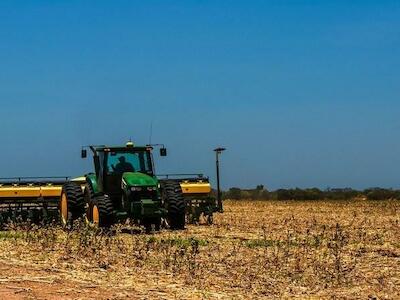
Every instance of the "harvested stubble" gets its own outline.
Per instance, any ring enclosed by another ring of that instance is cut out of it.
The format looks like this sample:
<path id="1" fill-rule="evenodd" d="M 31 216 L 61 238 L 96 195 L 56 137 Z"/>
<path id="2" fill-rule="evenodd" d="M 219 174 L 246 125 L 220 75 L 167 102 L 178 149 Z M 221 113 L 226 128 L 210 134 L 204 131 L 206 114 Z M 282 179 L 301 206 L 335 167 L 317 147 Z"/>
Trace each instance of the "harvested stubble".
<path id="1" fill-rule="evenodd" d="M 269 298 L 297 296 L 301 297 L 400 298 L 400 201 L 369 202 L 365 201 L 308 202 L 226 201 L 224 214 L 216 216 L 214 226 L 188 226 L 188 230 L 177 232 L 165 231 L 150 235 L 134 232 L 123 233 L 119 227 L 114 234 L 100 233 L 82 226 L 69 234 L 56 227 L 38 228 L 20 225 L 5 232 L 0 232 L 0 270 L 0 295 L 19 295 L 32 294 L 49 299 L 66 298 L 157 298 Z"/>

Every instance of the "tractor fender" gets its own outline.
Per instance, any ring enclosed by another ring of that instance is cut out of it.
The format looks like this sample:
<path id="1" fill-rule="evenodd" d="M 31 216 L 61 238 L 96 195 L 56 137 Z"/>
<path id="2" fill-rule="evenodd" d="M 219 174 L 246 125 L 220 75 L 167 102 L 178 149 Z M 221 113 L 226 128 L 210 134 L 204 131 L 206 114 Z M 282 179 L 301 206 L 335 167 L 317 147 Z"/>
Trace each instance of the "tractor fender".
<path id="1" fill-rule="evenodd" d="M 94 174 L 88 174 L 84 177 L 86 178 L 86 182 L 91 185 L 92 188 L 94 193 L 96 194 L 100 192 L 98 187 L 96 175 Z"/>

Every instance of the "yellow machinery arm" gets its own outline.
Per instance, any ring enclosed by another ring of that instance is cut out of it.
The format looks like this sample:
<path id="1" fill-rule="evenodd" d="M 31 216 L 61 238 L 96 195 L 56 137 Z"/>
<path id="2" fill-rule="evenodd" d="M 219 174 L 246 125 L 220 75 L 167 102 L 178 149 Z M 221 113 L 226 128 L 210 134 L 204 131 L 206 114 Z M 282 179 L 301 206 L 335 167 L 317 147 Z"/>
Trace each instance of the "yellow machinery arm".
<path id="1" fill-rule="evenodd" d="M 196 194 L 194 195 L 205 194 L 209 194 L 211 191 L 211 186 L 209 182 L 200 182 L 202 181 L 197 182 L 182 181 L 180 184 L 182 191 L 183 194 L 185 195 Z"/>
<path id="2" fill-rule="evenodd" d="M 21 216 L 24 219 L 36 220 L 38 221 L 44 218 L 52 218 L 58 215 L 58 204 L 63 184 L 69 179 L 66 177 L 57 177 L 55 178 L 6 178 L 0 179 L 0 224 L 10 219 L 14 220 Z"/>
<path id="3" fill-rule="evenodd" d="M 62 185 L 58 186 L 49 184 L 48 185 L 40 186 L 29 185 L 25 186 L 16 185 L 8 186 L 0 185 L 0 204 L 2 198 L 37 198 L 44 197 L 42 198 L 53 197 L 59 197 L 61 193 Z"/>

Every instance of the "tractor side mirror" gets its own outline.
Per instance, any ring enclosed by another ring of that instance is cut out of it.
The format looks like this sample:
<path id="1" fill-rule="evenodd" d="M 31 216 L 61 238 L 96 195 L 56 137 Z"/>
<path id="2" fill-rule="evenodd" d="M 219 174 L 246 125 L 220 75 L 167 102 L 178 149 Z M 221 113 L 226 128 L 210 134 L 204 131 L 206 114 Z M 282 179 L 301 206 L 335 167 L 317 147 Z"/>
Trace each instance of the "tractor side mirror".
<path id="1" fill-rule="evenodd" d="M 87 156 L 87 150 L 86 149 L 82 149 L 81 152 L 81 158 L 86 158 Z"/>
<path id="2" fill-rule="evenodd" d="M 160 148 L 160 156 L 167 156 L 167 149 L 163 147 L 164 148 Z"/>

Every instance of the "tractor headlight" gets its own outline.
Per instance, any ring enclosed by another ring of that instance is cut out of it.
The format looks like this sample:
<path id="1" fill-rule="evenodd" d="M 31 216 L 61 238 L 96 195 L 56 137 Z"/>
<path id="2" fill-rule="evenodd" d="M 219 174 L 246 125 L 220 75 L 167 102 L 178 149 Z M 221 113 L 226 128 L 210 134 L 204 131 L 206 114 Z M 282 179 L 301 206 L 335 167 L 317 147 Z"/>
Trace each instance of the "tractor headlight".
<path id="1" fill-rule="evenodd" d="M 156 191 L 158 189 L 154 186 L 152 187 L 147 187 L 147 191 L 152 192 Z"/>
<path id="2" fill-rule="evenodd" d="M 142 191 L 142 187 L 131 187 L 131 191 L 134 192 Z"/>

